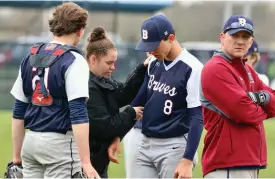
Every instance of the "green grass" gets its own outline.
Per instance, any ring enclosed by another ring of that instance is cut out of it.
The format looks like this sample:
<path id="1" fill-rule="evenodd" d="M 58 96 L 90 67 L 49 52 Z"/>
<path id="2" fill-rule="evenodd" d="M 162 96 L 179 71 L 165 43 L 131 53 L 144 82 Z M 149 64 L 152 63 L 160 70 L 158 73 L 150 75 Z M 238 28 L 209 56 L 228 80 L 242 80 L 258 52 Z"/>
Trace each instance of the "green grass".
<path id="1" fill-rule="evenodd" d="M 7 164 L 12 158 L 12 154 L 11 131 L 11 113 L 9 112 L 4 111 L 0 111 L 0 117 L 1 121 L 0 130 L 0 146 L 1 144 L 0 151 L 0 178 L 2 178 Z M 265 122 L 266 133 L 267 137 L 268 151 L 268 165 L 267 169 L 261 171 L 260 176 L 262 178 L 274 178 L 275 174 L 275 129 L 275 120 L 269 120 Z M 109 170 L 109 177 L 112 178 L 124 178 L 125 176 L 124 164 L 123 155 L 120 159 L 120 164 L 111 164 Z M 202 177 L 201 166 L 199 162 L 199 165 L 195 168 L 193 176 L 195 178 L 200 178 Z M 201 156 L 202 145 L 203 137 L 202 138 L 199 148 L 199 156 Z M 123 146 L 120 147 L 123 149 Z"/>

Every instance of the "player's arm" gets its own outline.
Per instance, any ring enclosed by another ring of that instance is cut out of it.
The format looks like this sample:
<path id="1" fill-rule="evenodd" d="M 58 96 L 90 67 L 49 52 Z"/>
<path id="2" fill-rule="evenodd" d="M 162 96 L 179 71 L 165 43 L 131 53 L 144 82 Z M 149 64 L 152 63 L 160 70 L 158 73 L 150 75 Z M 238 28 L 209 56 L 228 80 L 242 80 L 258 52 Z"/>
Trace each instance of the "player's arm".
<path id="1" fill-rule="evenodd" d="M 187 110 L 188 114 L 188 118 L 190 121 L 190 126 L 188 134 L 186 150 L 183 156 L 183 158 L 189 160 L 189 161 L 193 161 L 194 156 L 197 150 L 199 144 L 203 129 L 202 113 L 201 102 L 200 104 L 199 88 L 201 73 L 201 68 L 197 68 L 199 69 L 192 71 L 187 83 L 187 94 L 188 94 L 186 99 L 187 101 L 187 105 L 188 109 Z"/>
<path id="2" fill-rule="evenodd" d="M 77 146 L 79 152 L 82 165 L 90 165 L 91 163 L 90 159 L 89 144 L 89 123 L 86 104 L 86 100 L 89 96 L 88 90 L 89 72 L 88 66 L 86 61 L 82 56 L 78 54 L 73 52 L 76 57 L 75 61 L 70 65 L 65 74 L 66 91 L 69 103 L 70 117 L 73 131 Z"/>
<path id="3" fill-rule="evenodd" d="M 153 68 L 156 62 L 156 59 L 154 58 L 150 58 L 150 59 L 147 70 L 146 74 L 145 74 L 143 83 L 138 92 L 138 93 L 131 103 L 131 106 L 144 106 L 147 100 L 147 88 L 149 81 L 150 76 L 149 78 L 151 68 Z"/>
<path id="4" fill-rule="evenodd" d="M 90 88 L 89 93 L 91 100 L 88 101 L 88 109 L 89 117 L 91 125 L 91 129 L 90 130 L 93 135 L 97 136 L 97 135 L 101 138 L 108 139 L 113 138 L 118 136 L 122 139 L 123 136 L 132 128 L 135 123 L 136 113 L 133 107 L 129 106 L 126 106 L 124 110 L 119 113 L 115 114 L 110 114 L 105 102 L 105 101 L 100 93 L 94 88 Z"/>
<path id="5" fill-rule="evenodd" d="M 131 103 L 131 106 L 135 107 L 140 106 L 144 106 L 146 102 L 147 98 L 147 88 L 149 79 L 147 74 L 144 78 L 144 81 L 141 87 L 138 92 L 138 93 Z"/>
<path id="6" fill-rule="evenodd" d="M 14 105 L 13 111 L 12 128 L 13 151 L 13 163 L 18 164 L 22 163 L 21 162 L 21 158 L 20 156 L 24 138 L 25 134 L 24 121 L 24 116 L 28 106 L 28 100 L 23 91 L 23 87 L 21 75 L 21 70 L 20 68 L 18 75 L 18 76 L 11 90 L 11 93 L 14 97 L 16 99 Z"/>
<path id="7" fill-rule="evenodd" d="M 143 83 L 146 72 L 147 67 L 142 63 L 141 63 L 137 65 L 133 72 L 129 74 L 125 82 L 126 83 L 121 84 L 120 88 L 118 89 L 120 92 L 118 98 L 117 96 L 117 101 L 119 102 L 121 107 L 131 103 L 130 102 L 134 99 L 134 98 L 137 94 L 139 90 Z"/>
<path id="8" fill-rule="evenodd" d="M 263 105 L 263 108 L 267 114 L 267 118 L 270 118 L 275 117 L 275 100 L 274 102 L 275 94 L 275 90 L 274 90 L 268 86 L 262 81 L 258 75 L 252 68 L 247 65 L 248 68 L 250 68 L 250 70 L 253 76 L 253 78 L 255 82 L 256 87 L 258 87 L 257 90 L 257 92 L 262 92 L 264 94 L 266 93 L 265 97 L 269 98 L 266 103 L 267 104 Z"/>
<path id="9" fill-rule="evenodd" d="M 259 124 L 268 117 L 266 113 L 262 108 L 262 107 L 254 103 L 245 90 L 238 84 L 236 80 L 226 67 L 222 64 L 217 64 L 214 66 L 209 66 L 203 68 L 202 73 L 201 79 L 202 95 L 221 111 L 221 113 L 225 114 L 228 118 L 237 123 L 242 123 L 254 125 L 258 125 Z"/>

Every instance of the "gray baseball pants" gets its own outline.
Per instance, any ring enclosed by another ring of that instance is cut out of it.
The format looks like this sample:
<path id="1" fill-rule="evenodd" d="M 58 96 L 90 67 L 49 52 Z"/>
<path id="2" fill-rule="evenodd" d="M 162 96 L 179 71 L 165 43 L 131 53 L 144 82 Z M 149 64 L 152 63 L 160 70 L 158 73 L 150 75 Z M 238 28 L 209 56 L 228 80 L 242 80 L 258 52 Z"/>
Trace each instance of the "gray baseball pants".
<path id="1" fill-rule="evenodd" d="M 80 159 L 75 142 L 73 134 L 71 131 L 66 134 L 62 134 L 50 132 L 38 132 L 28 131 L 25 136 L 22 149 L 21 154 L 23 169 L 23 177 L 26 178 L 70 178 L 76 173 L 81 171 L 81 166 Z"/>
<path id="2" fill-rule="evenodd" d="M 149 138 L 143 135 L 142 144 L 139 149 L 137 156 L 136 163 L 136 167 L 134 171 L 133 169 L 133 174 L 134 178 L 173 178 L 175 170 L 178 165 L 183 158 L 184 153 L 186 148 L 187 140 L 187 135 L 178 137 L 163 139 L 153 138 Z M 194 167 L 198 161 L 198 157 L 196 152 L 194 159 Z"/>
<path id="3" fill-rule="evenodd" d="M 259 170 L 243 170 L 227 169 L 222 169 L 220 170 L 216 170 L 212 172 L 211 172 L 204 176 L 204 178 L 245 178 L 249 179 L 258 178 L 258 176 Z"/>

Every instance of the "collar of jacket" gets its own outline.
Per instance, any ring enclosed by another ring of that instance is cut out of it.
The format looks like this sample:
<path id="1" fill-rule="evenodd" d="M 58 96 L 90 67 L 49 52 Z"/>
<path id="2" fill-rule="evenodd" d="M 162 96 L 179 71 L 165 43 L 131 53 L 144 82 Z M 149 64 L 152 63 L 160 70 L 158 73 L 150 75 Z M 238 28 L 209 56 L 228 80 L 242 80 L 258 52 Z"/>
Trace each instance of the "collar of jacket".
<path id="1" fill-rule="evenodd" d="M 241 59 L 239 58 L 232 59 L 228 54 L 221 50 L 214 52 L 214 55 L 212 56 L 218 56 L 222 57 L 222 58 L 230 63 L 232 63 L 234 61 L 241 62 L 241 60 L 244 64 L 247 60 L 247 58 L 245 58 L 245 57 Z"/>
<path id="2" fill-rule="evenodd" d="M 95 83 L 96 84 L 102 88 L 106 89 L 111 90 L 111 91 L 116 89 L 118 88 L 118 84 L 112 79 L 112 77 L 109 79 L 103 77 L 99 77 L 97 76 L 91 72 L 90 73 L 90 85 L 91 87 L 91 83 Z"/>

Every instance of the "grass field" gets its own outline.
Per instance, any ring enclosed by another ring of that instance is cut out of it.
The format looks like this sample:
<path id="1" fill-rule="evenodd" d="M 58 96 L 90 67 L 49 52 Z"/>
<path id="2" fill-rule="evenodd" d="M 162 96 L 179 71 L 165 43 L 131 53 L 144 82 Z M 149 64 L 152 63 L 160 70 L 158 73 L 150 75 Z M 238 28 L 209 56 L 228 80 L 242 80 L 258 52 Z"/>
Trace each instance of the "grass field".
<path id="1" fill-rule="evenodd" d="M 2 178 L 7 164 L 12 158 L 12 154 L 11 133 L 11 113 L 9 112 L 4 111 L 0 111 L 0 117 L 1 121 L 0 130 L 0 146 L 1 144 L 0 151 L 0 178 Z M 274 178 L 275 176 L 275 120 L 270 120 L 265 122 L 266 132 L 267 136 L 268 150 L 268 161 L 269 165 L 268 165 L 267 169 L 261 171 L 260 176 L 262 178 Z M 111 164 L 109 171 L 109 177 L 112 178 L 124 178 L 125 176 L 124 166 L 123 155 L 120 159 L 120 164 Z M 199 164 L 195 169 L 193 177 L 196 178 L 200 178 L 202 177 L 201 170 L 201 165 Z M 199 148 L 199 156 L 201 156 L 202 143 L 202 139 Z"/>

